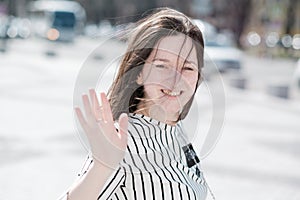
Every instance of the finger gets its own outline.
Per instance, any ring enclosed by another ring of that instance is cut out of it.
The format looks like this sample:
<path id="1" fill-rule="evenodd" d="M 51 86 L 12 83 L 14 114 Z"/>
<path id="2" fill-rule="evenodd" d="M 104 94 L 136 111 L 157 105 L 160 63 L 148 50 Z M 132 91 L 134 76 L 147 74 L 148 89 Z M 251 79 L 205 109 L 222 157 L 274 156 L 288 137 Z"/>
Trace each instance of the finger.
<path id="1" fill-rule="evenodd" d="M 92 104 L 92 108 L 93 114 L 94 114 L 96 119 L 99 119 L 100 117 L 100 107 L 98 99 L 96 95 L 96 93 L 94 89 L 90 89 L 89 91 L 90 97 Z"/>
<path id="2" fill-rule="evenodd" d="M 89 94 L 92 106 L 92 110 L 95 111 L 95 96 L 94 98 L 95 94 L 94 89 L 89 89 Z"/>
<path id="3" fill-rule="evenodd" d="M 85 134 L 89 141 L 92 141 L 93 136 L 91 132 L 89 130 L 87 122 L 85 119 L 83 114 L 80 108 L 79 107 L 75 107 L 75 112 L 82 128 L 83 129 Z"/>
<path id="4" fill-rule="evenodd" d="M 128 125 L 128 115 L 124 113 L 122 113 L 119 118 L 119 129 L 118 133 L 117 133 L 120 139 L 121 139 L 120 143 L 121 142 L 123 148 L 125 148 L 127 145 L 127 137 L 128 133 L 127 135 Z"/>
<path id="5" fill-rule="evenodd" d="M 87 124 L 87 123 L 80 108 L 78 107 L 73 108 L 75 109 L 75 112 L 78 120 L 83 129 L 85 130 L 85 128 Z"/>
<path id="6" fill-rule="evenodd" d="M 95 119 L 94 115 L 93 115 L 90 102 L 88 97 L 85 93 L 84 95 L 82 95 L 83 102 L 86 116 L 87 120 L 87 121 Z"/>
<path id="7" fill-rule="evenodd" d="M 112 113 L 111 109 L 110 104 L 105 94 L 106 93 L 101 92 L 100 97 L 101 95 L 101 99 L 103 110 L 103 111 L 102 115 L 104 120 L 109 122 L 113 122 L 113 120 L 114 122 Z"/>

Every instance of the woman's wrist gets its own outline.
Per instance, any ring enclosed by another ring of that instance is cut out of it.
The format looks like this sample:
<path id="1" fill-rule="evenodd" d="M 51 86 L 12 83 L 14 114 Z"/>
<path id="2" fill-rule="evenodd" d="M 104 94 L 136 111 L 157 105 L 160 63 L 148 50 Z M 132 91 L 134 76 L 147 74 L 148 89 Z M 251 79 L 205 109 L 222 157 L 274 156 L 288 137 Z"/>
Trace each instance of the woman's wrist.
<path id="1" fill-rule="evenodd" d="M 68 195 L 67 194 L 68 199 L 72 200 L 83 199 L 97 199 L 97 197 L 105 184 L 105 183 L 114 171 L 114 169 L 97 160 L 94 157 L 93 162 L 85 175 L 79 180 L 79 182 L 71 188 Z"/>
<path id="2" fill-rule="evenodd" d="M 94 158 L 93 161 L 92 165 L 90 170 L 94 171 L 92 172 L 96 174 L 101 174 L 102 177 L 104 175 L 109 176 L 112 172 L 113 174 L 114 169 L 113 168 L 108 166 L 102 162 L 97 160 L 97 159 Z"/>

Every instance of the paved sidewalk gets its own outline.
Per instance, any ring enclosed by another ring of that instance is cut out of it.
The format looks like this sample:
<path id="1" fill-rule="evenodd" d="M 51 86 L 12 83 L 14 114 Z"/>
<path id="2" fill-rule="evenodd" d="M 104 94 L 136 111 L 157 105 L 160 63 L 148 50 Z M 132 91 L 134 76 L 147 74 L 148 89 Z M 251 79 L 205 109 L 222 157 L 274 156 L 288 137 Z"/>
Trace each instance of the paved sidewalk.
<path id="1" fill-rule="evenodd" d="M 230 89 L 226 91 L 227 96 L 226 119 L 222 136 L 213 152 L 203 162 L 203 167 L 206 172 L 206 176 L 210 185 L 214 192 L 217 199 L 270 200 L 277 200 L 284 199 L 295 200 L 300 199 L 300 194 L 299 190 L 300 184 L 300 159 L 299 155 L 300 151 L 300 126 L 299 122 L 300 116 L 300 105 L 298 101 L 279 99 L 262 94 L 246 91 L 242 91 L 234 89 Z"/>
<path id="2" fill-rule="evenodd" d="M 96 46 L 97 41 L 82 39 L 72 46 L 61 48 L 59 56 L 55 58 L 45 57 L 40 51 L 45 48 L 44 43 L 26 41 L 17 43 L 11 47 L 11 52 L 5 55 L 0 55 L 0 110 L 0 200 L 33 200 L 37 199 L 50 200 L 56 199 L 72 184 L 85 158 L 86 153 L 74 129 L 72 103 L 73 89 L 77 73 L 91 50 Z M 300 200 L 300 156 L 300 103 L 297 99 L 285 100 L 268 96 L 261 90 L 257 91 L 254 87 L 247 90 L 240 90 L 229 87 L 225 79 L 226 109 L 226 119 L 224 124 L 222 136 L 211 154 L 203 160 L 203 167 L 207 180 L 217 199 L 222 200 Z M 201 131 L 205 131 L 210 123 L 211 110 L 209 96 L 200 96 L 204 98 L 199 101 L 201 125 Z M 94 66 L 101 66 L 102 60 L 98 60 Z M 201 94 L 208 95 L 204 87 Z M 119 46 L 115 43 L 114 50 Z"/>

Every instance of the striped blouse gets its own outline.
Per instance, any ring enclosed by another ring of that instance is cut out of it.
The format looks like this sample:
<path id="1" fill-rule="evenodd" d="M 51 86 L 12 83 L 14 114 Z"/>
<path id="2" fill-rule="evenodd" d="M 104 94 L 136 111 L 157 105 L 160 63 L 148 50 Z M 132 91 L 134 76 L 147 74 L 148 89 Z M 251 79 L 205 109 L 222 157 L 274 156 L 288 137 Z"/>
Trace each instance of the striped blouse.
<path id="1" fill-rule="evenodd" d="M 123 200 L 144 200 L 148 199 L 165 200 L 171 200 L 175 199 L 186 200 L 202 200 L 206 199 L 207 190 L 202 171 L 198 177 L 194 168 L 187 167 L 185 156 L 180 145 L 178 134 L 181 134 L 179 123 L 175 126 L 168 125 L 146 116 L 138 114 L 129 114 L 128 141 L 127 150 L 124 157 L 119 166 L 110 177 L 105 184 L 104 188 L 99 193 L 98 199 Z M 93 161 L 89 156 L 79 176 L 84 175 Z"/>

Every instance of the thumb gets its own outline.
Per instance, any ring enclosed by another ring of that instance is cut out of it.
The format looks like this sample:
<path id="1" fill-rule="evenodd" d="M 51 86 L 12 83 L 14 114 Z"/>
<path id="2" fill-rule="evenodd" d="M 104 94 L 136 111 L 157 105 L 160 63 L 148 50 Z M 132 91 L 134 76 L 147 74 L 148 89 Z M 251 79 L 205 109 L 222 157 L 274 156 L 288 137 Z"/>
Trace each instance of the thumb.
<path id="1" fill-rule="evenodd" d="M 127 145 L 127 137 L 128 133 L 127 135 L 128 127 L 128 115 L 126 113 L 122 113 L 119 118 L 119 130 L 118 135 L 121 140 L 122 145 L 123 143 L 122 147 L 126 147 Z M 124 145 L 126 146 L 123 146 Z"/>

